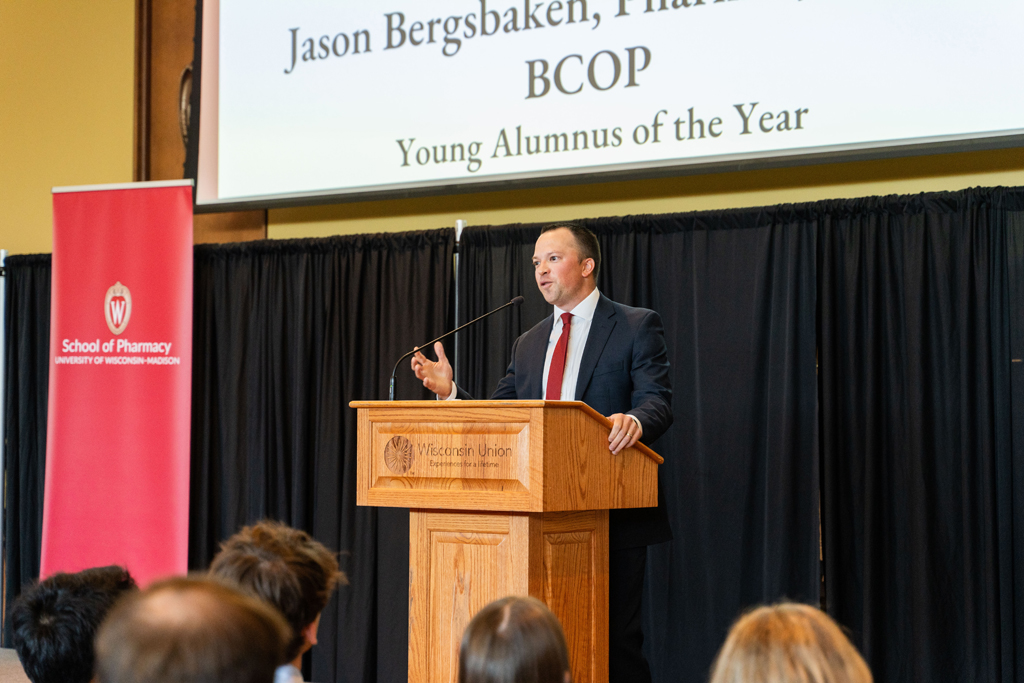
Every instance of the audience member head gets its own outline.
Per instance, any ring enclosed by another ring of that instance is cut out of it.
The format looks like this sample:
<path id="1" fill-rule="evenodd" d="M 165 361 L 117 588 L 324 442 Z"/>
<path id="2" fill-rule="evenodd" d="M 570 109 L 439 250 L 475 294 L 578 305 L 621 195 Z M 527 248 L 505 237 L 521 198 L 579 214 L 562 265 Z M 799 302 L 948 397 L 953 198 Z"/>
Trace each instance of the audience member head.
<path id="1" fill-rule="evenodd" d="M 136 589 L 136 583 L 125 568 L 114 566 L 88 569 L 77 573 L 59 573 L 26 588 L 14 602 L 11 611 L 13 643 L 26 674 L 33 683 L 86 683 L 94 677 L 93 639 L 102 621 L 117 599 L 125 593 Z"/>
<path id="2" fill-rule="evenodd" d="M 338 582 L 345 584 L 345 578 L 333 553 L 305 532 L 274 521 L 262 521 L 243 529 L 223 543 L 210 568 L 210 573 L 217 578 L 235 584 L 243 591 L 267 602 L 279 610 L 292 628 L 293 638 L 287 649 L 286 660 L 293 661 L 317 642 L 316 637 L 320 616 Z"/>
<path id="3" fill-rule="evenodd" d="M 533 597 L 507 597 L 490 603 L 477 613 L 467 627 L 461 642 L 458 683 L 569 683 L 571 679 L 567 647 L 562 628 L 557 619 L 543 603 Z"/>
<path id="4" fill-rule="evenodd" d="M 96 640 L 97 675 L 99 683 L 272 683 L 276 668 L 285 662 L 285 648 L 291 637 L 290 629 L 280 614 L 270 605 L 210 578 L 173 578 L 154 584 L 144 591 L 127 598 L 114 607 L 101 627 Z"/>
<path id="5" fill-rule="evenodd" d="M 711 683 L 872 683 L 872 676 L 864 660 L 833 620 L 823 612 L 810 606 L 792 602 L 757 608 L 743 616 L 734 624 L 718 655 L 712 671 Z"/>

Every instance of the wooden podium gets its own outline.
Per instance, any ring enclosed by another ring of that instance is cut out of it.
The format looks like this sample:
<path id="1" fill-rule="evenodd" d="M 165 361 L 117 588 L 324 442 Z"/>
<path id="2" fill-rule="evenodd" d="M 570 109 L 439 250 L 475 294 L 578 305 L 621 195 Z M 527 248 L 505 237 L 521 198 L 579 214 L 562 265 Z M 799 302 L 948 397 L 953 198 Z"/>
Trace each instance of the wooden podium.
<path id="1" fill-rule="evenodd" d="M 582 402 L 510 401 L 353 401 L 350 405 L 358 410 L 357 505 L 410 508 L 409 683 L 456 683 L 461 635 L 472 616 L 490 601 L 509 595 L 531 595 L 545 602 L 563 624 L 570 651 L 573 680 L 577 683 L 608 683 L 608 509 L 657 506 L 657 467 L 664 459 L 641 444 L 613 456 L 606 445 L 611 422 Z"/>

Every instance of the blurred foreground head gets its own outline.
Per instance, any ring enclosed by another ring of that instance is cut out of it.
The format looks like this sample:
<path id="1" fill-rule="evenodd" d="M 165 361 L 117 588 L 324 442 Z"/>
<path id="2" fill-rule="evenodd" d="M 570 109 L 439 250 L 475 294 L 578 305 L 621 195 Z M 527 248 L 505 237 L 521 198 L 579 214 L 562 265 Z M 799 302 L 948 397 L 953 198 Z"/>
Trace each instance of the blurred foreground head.
<path id="1" fill-rule="evenodd" d="M 711 683 L 872 683 L 872 676 L 864 660 L 833 620 L 823 612 L 811 606 L 794 603 L 784 603 L 755 609 L 742 617 L 734 624 L 718 655 L 712 671 Z"/>
<path id="2" fill-rule="evenodd" d="M 273 683 L 275 669 L 284 662 L 285 648 L 291 637 L 290 629 L 278 612 L 265 603 L 211 579 L 193 578 L 174 578 L 154 584 L 148 589 L 121 602 L 112 610 L 100 629 L 96 642 L 97 672 L 100 683 Z"/>
<path id="3" fill-rule="evenodd" d="M 276 521 L 264 520 L 241 530 L 222 544 L 210 567 L 210 575 L 236 586 L 244 592 L 271 604 L 283 614 L 292 629 L 293 637 L 287 649 L 286 660 L 291 661 L 315 644 L 319 617 L 337 585 L 347 583 L 334 553 L 307 533 Z"/>
<path id="4" fill-rule="evenodd" d="M 125 593 L 136 589 L 136 584 L 126 569 L 115 566 L 88 569 L 77 573 L 59 573 L 24 589 L 12 606 L 13 644 L 28 678 L 34 683 L 89 683 L 94 672 L 93 640 L 102 621 L 115 602 Z"/>
<path id="5" fill-rule="evenodd" d="M 490 603 L 477 613 L 466 628 L 461 644 L 458 683 L 569 683 L 571 678 L 567 647 L 562 627 L 557 619 L 541 601 L 531 597 L 506 597 Z"/>

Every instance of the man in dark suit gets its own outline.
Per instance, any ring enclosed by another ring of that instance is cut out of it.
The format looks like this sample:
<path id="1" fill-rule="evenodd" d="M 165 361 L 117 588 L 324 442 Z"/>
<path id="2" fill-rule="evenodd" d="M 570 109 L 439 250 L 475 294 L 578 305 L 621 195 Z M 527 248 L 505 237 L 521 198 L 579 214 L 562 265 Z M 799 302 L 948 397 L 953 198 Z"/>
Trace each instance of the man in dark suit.
<path id="1" fill-rule="evenodd" d="M 640 441 L 650 444 L 665 432 L 672 422 L 669 369 L 662 325 L 657 312 L 614 303 L 596 289 L 596 276 L 601 262 L 597 238 L 588 230 L 574 224 L 555 224 L 544 229 L 536 244 L 533 261 L 536 281 L 546 301 L 554 306 L 554 312 L 515 341 L 507 374 L 498 384 L 493 399 L 582 400 L 612 420 L 608 448 L 616 454 Z M 672 539 L 659 480 L 659 507 L 610 512 L 609 661 L 611 682 L 652 680 L 641 650 L 643 640 L 640 612 L 647 546 Z M 452 369 L 439 342 L 434 349 L 439 359 L 434 363 L 418 352 L 411 361 L 416 376 L 442 399 L 471 398 L 454 384 Z"/>

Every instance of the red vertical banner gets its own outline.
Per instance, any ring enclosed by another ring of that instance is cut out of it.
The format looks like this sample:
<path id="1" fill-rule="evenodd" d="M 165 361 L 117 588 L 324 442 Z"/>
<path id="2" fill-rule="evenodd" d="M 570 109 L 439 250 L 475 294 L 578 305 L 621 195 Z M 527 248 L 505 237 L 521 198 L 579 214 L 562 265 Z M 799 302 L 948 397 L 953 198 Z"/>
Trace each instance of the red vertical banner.
<path id="1" fill-rule="evenodd" d="M 55 189 L 47 443 L 41 565 L 41 575 L 111 564 L 126 565 L 140 583 L 187 571 L 190 431 L 193 240 L 191 183 L 175 182 Z"/>

